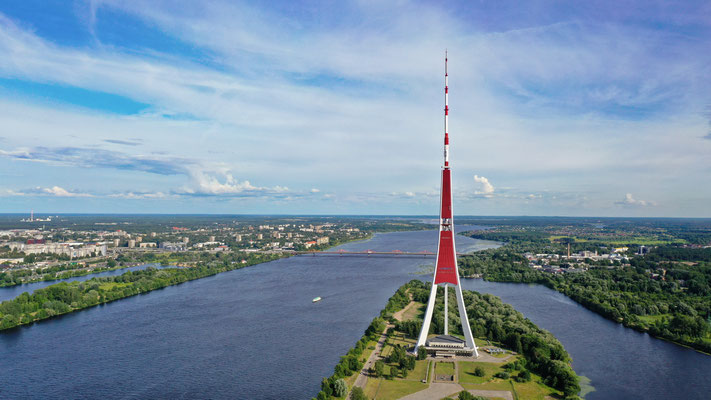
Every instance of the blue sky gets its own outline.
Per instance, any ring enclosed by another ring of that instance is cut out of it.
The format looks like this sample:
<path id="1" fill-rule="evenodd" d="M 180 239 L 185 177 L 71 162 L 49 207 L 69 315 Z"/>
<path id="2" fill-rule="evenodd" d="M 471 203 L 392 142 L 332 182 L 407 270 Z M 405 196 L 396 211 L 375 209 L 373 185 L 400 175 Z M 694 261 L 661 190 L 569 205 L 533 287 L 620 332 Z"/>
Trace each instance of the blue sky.
<path id="1" fill-rule="evenodd" d="M 519 1 L 339 1 L 93 1 L 5 0 L 0 9 L 0 212 L 82 212 L 436 214 L 442 151 L 443 51 L 450 49 L 450 131 L 456 214 L 474 215 L 711 216 L 711 6 L 710 2 L 616 1 L 605 2 Z"/>

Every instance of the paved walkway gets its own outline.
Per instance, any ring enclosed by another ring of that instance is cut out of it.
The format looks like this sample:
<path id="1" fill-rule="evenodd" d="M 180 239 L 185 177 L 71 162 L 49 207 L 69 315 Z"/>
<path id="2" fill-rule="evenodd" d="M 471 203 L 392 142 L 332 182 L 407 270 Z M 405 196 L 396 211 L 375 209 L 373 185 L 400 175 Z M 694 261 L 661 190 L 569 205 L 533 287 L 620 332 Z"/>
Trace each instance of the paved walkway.
<path id="1" fill-rule="evenodd" d="M 387 337 L 386 333 L 388 329 L 395 326 L 391 324 L 387 324 L 385 329 L 381 334 L 381 336 L 377 343 L 375 348 L 368 359 L 365 363 L 354 383 L 353 387 L 360 387 L 365 389 L 370 369 L 378 359 L 381 359 L 380 354 L 384 345 L 385 341 Z M 408 305 L 401 310 L 393 314 L 393 317 L 400 322 L 404 313 L 416 304 L 413 300 Z M 412 298 L 411 294 L 409 298 Z M 349 398 L 350 400 L 350 393 Z"/>
<path id="2" fill-rule="evenodd" d="M 360 387 L 364 389 L 366 385 L 368 377 L 369 370 L 380 357 L 381 352 L 387 337 L 386 333 L 389 328 L 394 326 L 390 324 L 387 324 L 386 327 L 381 334 L 381 336 L 377 343 L 375 348 L 368 359 L 365 363 L 354 383 L 353 387 Z M 349 398 L 350 400 L 350 393 Z"/>

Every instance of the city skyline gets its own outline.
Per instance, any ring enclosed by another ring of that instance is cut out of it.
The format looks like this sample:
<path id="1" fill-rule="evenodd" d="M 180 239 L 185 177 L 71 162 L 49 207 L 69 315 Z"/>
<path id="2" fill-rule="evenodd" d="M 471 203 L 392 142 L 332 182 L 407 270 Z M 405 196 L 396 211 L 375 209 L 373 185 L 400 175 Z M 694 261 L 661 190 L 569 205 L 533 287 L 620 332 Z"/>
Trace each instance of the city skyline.
<path id="1" fill-rule="evenodd" d="M 711 217 L 711 129 L 711 68 L 711 6 L 702 2 L 684 3 L 608 2 L 564 8 L 544 2 L 448 3 L 402 1 L 395 4 L 349 2 L 327 5 L 314 2 L 269 2 L 259 6 L 218 1 L 187 5 L 171 1 L 150 2 L 88 1 L 63 2 L 11 1 L 0 6 L 0 140 L 0 208 L 5 212 L 70 213 L 74 212 L 252 214 L 368 214 L 435 215 L 439 197 L 439 174 L 430 168 L 441 161 L 442 103 L 441 60 L 446 47 L 449 51 L 453 194 L 457 215 L 537 215 L 671 217 Z"/>

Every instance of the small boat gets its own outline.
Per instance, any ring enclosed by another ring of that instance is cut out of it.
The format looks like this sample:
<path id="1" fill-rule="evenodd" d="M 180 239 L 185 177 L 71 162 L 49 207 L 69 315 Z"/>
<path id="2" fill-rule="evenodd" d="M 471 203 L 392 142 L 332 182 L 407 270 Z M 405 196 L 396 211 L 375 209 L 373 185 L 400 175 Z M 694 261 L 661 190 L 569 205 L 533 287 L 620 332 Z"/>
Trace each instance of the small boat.
<path id="1" fill-rule="evenodd" d="M 312 302 L 313 303 L 323 300 L 322 299 L 321 297 L 317 297 L 313 299 Z"/>

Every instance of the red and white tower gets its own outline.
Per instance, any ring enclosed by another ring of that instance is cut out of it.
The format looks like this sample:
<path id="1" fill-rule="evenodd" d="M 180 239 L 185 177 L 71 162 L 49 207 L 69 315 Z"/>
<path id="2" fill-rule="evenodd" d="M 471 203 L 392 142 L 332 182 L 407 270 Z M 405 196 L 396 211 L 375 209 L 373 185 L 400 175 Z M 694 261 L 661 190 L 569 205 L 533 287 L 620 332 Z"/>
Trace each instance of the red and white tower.
<path id="1" fill-rule="evenodd" d="M 448 82 L 447 53 L 445 59 L 445 88 L 444 143 L 444 166 L 442 170 L 440 216 L 439 242 L 433 283 L 421 331 L 415 348 L 425 345 L 427 349 L 436 348 L 438 343 L 452 343 L 462 340 L 448 335 L 448 300 L 447 289 L 450 285 L 454 287 L 464 340 L 461 347 L 463 352 L 470 353 L 478 357 L 478 352 L 474 342 L 465 307 L 461 290 L 457 265 L 453 219 L 451 173 L 449 164 L 448 105 Z M 428 336 L 435 304 L 437 289 L 440 285 L 444 286 L 444 336 L 438 336 L 436 341 L 428 342 Z"/>

